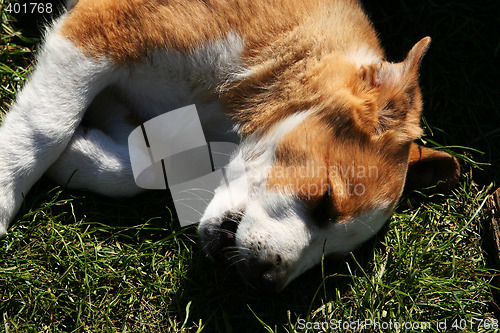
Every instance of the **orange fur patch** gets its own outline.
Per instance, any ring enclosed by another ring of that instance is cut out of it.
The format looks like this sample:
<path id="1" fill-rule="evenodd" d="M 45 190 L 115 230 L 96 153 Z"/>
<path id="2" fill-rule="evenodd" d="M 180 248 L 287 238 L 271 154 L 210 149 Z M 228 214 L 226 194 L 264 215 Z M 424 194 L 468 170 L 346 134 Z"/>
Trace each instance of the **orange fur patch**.
<path id="1" fill-rule="evenodd" d="M 360 68 L 337 54 L 326 55 L 313 66 L 303 71 L 303 77 L 307 79 L 308 92 L 304 94 L 304 87 L 297 86 L 296 94 L 316 99 L 308 105 L 315 112 L 282 139 L 277 146 L 276 159 L 268 176 L 268 188 L 298 196 L 310 210 L 317 211 L 318 204 L 325 212 L 319 216 L 327 216 L 338 221 L 348 220 L 374 209 L 393 209 L 402 192 L 407 171 L 411 144 L 421 133 L 419 122 L 422 103 L 418 83 L 418 65 L 429 44 L 430 39 L 423 39 L 410 52 L 406 60 L 400 64 L 383 63 Z"/>
<path id="2" fill-rule="evenodd" d="M 332 105 L 332 99 L 340 94 L 333 95 L 328 92 L 338 87 L 335 82 L 337 78 L 346 78 L 343 72 L 356 70 L 354 64 L 346 61 L 343 56 L 353 50 L 363 46 L 384 58 L 384 53 L 379 44 L 376 33 L 368 19 L 356 1 L 324 1 L 321 9 L 306 17 L 290 31 L 275 39 L 269 39 L 266 46 L 246 61 L 251 69 L 253 75 L 223 90 L 222 98 L 233 112 L 231 116 L 242 125 L 240 129 L 244 135 L 260 130 L 264 131 L 273 124 L 289 114 L 316 106 L 320 108 Z"/>
<path id="3" fill-rule="evenodd" d="M 187 51 L 205 42 L 221 38 L 234 31 L 244 38 L 248 49 L 254 52 L 284 31 L 290 30 L 311 13 L 318 10 L 320 3 L 329 1 L 311 0 L 278 0 L 272 1 L 218 0 L 93 0 L 80 0 L 71 11 L 62 28 L 62 34 L 67 37 L 86 52 L 94 56 L 108 56 L 118 63 L 142 60 L 149 51 L 161 49 Z"/>
<path id="4" fill-rule="evenodd" d="M 329 216 L 340 221 L 349 219 L 370 210 L 382 207 L 392 209 L 402 192 L 408 161 L 410 143 L 399 145 L 389 144 L 391 139 L 384 136 L 374 139 L 361 136 L 337 136 L 331 125 L 326 119 L 316 115 L 312 115 L 282 139 L 277 148 L 275 161 L 268 177 L 268 190 L 295 194 L 313 211 L 321 200 L 327 200 L 330 205 L 324 205 Z"/>

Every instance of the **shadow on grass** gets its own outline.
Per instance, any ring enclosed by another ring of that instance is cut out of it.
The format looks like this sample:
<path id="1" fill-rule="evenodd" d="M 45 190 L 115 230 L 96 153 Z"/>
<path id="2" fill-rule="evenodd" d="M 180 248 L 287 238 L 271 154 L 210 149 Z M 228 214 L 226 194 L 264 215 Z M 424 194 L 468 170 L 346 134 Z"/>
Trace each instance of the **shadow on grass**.
<path id="1" fill-rule="evenodd" d="M 264 327 L 260 320 L 272 327 L 293 327 L 299 318 L 311 320 L 312 311 L 319 309 L 327 302 L 348 292 L 352 274 L 357 275 L 361 270 L 370 274 L 370 264 L 374 249 L 382 249 L 379 239 L 384 239 L 387 226 L 373 239 L 354 252 L 355 260 L 349 256 L 338 261 L 325 260 L 322 266 L 318 265 L 295 280 L 278 295 L 267 295 L 257 291 L 245 283 L 234 267 L 225 262 L 209 260 L 201 249 L 195 225 L 181 230 L 176 224 L 174 210 L 167 191 L 147 193 L 133 198 L 121 199 L 102 198 L 85 192 L 55 189 L 60 192 L 52 204 L 47 204 L 47 197 L 53 194 L 49 191 L 54 185 L 50 180 L 42 179 L 28 198 L 22 213 L 29 212 L 27 216 L 35 216 L 37 207 L 44 206 L 43 213 L 57 218 L 57 222 L 66 225 L 77 223 L 80 234 L 91 232 L 96 244 L 112 244 L 119 243 L 139 251 L 145 247 L 152 246 L 163 253 L 157 253 L 160 257 L 174 251 L 174 257 L 185 255 L 180 272 L 172 272 L 173 280 L 178 280 L 176 290 L 168 295 L 168 305 L 161 310 L 174 315 L 180 323 L 187 317 L 187 326 L 196 327 L 201 320 L 205 332 L 261 332 Z M 33 222 L 23 236 L 28 243 L 32 230 L 37 235 L 44 227 Z M 68 315 L 64 325 L 77 328 L 74 315 Z M 116 283 L 116 279 L 102 281 L 101 289 Z M 113 269 L 119 271 L 123 266 L 115 262 Z M 59 276 L 63 276 L 67 268 L 61 266 Z M 130 262 L 127 267 L 138 267 L 137 262 Z M 124 273 L 131 281 L 135 276 Z M 178 246 L 186 246 L 181 250 L 175 251 Z M 135 255 L 134 261 L 138 260 L 141 256 Z M 168 326 L 168 319 L 161 325 Z M 126 289 L 115 293 L 131 291 Z M 35 193 L 45 193 L 42 197 Z M 146 260 L 146 266 L 151 264 Z"/>
<path id="2" fill-rule="evenodd" d="M 378 235 L 353 253 L 355 258 L 348 256 L 338 260 L 325 260 L 321 265 L 317 265 L 294 280 L 280 294 L 265 294 L 246 284 L 234 267 L 229 266 L 227 262 L 221 261 L 212 261 L 205 257 L 199 245 L 195 245 L 197 253 L 186 274 L 186 281 L 183 288 L 177 296 L 179 309 L 185 309 L 190 301 L 190 319 L 195 322 L 199 319 L 203 320 L 207 332 L 256 332 L 263 331 L 265 327 L 260 321 L 266 324 L 273 330 L 277 327 L 280 332 L 285 326 L 292 331 L 299 318 L 313 321 L 312 312 L 319 309 L 332 299 L 344 296 L 350 289 L 349 285 L 352 280 L 351 274 L 357 275 L 360 270 L 370 273 L 370 261 L 373 257 L 373 249 L 381 246 L 379 239 L 385 234 L 386 227 Z"/>

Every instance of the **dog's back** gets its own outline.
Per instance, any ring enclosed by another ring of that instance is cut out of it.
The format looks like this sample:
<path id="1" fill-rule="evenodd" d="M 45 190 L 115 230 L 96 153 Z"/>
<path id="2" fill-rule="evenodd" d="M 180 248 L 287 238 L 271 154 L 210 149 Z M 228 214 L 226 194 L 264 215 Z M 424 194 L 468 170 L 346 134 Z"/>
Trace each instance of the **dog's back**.
<path id="1" fill-rule="evenodd" d="M 187 0 L 154 1 L 138 0 L 119 1 L 113 0 L 80 0 L 70 13 L 61 28 L 61 34 L 65 36 L 87 54 L 94 56 L 107 56 L 117 63 L 127 63 L 143 60 L 152 50 L 168 50 L 189 51 L 198 46 L 224 38 L 230 33 L 234 33 L 244 40 L 245 48 L 243 56 L 254 55 L 262 49 L 284 36 L 283 34 L 297 28 L 296 35 L 300 35 L 299 44 L 313 43 L 324 52 L 329 52 L 333 49 L 345 48 L 357 42 L 367 48 L 381 52 L 375 33 L 356 1 L 320 0 L 278 0 L 274 1 L 216 0 L 201 1 Z M 299 51 L 302 45 L 296 45 Z"/>

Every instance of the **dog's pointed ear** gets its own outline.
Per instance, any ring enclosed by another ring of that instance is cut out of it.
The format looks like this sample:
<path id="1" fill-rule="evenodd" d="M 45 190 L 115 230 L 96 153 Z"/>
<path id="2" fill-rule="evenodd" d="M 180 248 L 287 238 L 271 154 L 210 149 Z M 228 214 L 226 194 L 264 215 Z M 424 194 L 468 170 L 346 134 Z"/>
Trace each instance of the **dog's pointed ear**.
<path id="1" fill-rule="evenodd" d="M 396 141 L 400 143 L 410 142 L 419 137 L 422 133 L 420 126 L 420 117 L 422 106 L 421 95 L 418 83 L 418 71 L 423 58 L 430 45 L 431 37 L 425 37 L 413 46 L 403 62 L 397 63 L 384 62 L 366 66 L 361 66 L 359 74 L 364 85 L 374 98 L 371 103 L 365 103 L 362 112 L 358 112 L 358 117 L 362 120 L 365 127 L 371 128 L 370 132 L 379 135 L 389 132 Z"/>
<path id="2" fill-rule="evenodd" d="M 431 37 L 423 37 L 419 42 L 415 44 L 409 52 L 404 62 L 405 70 L 408 71 L 414 71 L 417 73 L 423 58 L 427 52 L 429 48 L 431 41 Z"/>
<path id="3" fill-rule="evenodd" d="M 430 45 L 431 39 L 430 37 L 425 37 L 413 46 L 403 62 L 397 63 L 384 62 L 381 64 L 371 65 L 373 73 L 371 77 L 370 76 L 372 86 L 386 88 L 399 87 L 405 84 L 408 79 L 418 79 L 418 71 L 423 58 L 425 55 Z"/>
<path id="4" fill-rule="evenodd" d="M 412 142 L 410 149 L 409 162 L 407 176 L 405 186 L 405 191 L 410 191 L 416 189 L 420 189 L 435 186 L 435 189 L 440 192 L 445 192 L 454 188 L 458 182 L 460 177 L 460 166 L 457 160 L 451 155 L 445 152 L 432 149 L 421 146 Z"/>

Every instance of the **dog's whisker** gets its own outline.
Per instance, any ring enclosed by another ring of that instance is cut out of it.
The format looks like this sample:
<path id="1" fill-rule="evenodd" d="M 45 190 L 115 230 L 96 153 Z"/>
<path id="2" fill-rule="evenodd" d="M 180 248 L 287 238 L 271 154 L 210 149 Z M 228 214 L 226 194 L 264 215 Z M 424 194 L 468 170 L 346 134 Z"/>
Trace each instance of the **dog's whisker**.
<path id="1" fill-rule="evenodd" d="M 202 188 L 188 188 L 190 189 L 183 190 L 178 193 L 193 193 L 194 195 L 193 191 L 204 192 L 212 194 L 215 194 L 215 191 L 210 190 Z"/>
<path id="2" fill-rule="evenodd" d="M 225 249 L 234 251 L 249 250 L 245 247 L 239 246 L 228 246 L 226 247 L 225 248 Z"/>
<path id="3" fill-rule="evenodd" d="M 195 212 L 199 214 L 200 218 L 201 217 L 203 213 L 191 206 L 183 203 L 179 203 L 183 206 L 190 209 Z M 197 221 L 196 223 L 198 223 Z"/>
<path id="4" fill-rule="evenodd" d="M 212 152 L 212 155 L 216 155 L 221 156 L 229 157 L 232 155 L 228 153 L 216 152 Z"/>
<path id="5" fill-rule="evenodd" d="M 237 257 L 241 255 L 238 251 L 224 251 L 226 252 L 226 256 L 228 259 L 232 259 Z"/>
<path id="6" fill-rule="evenodd" d="M 234 266 L 240 263 L 245 261 L 245 258 L 241 258 L 238 260 L 230 263 L 231 266 Z"/>
<path id="7" fill-rule="evenodd" d="M 204 189 L 188 189 L 184 190 L 177 193 L 186 193 L 194 196 L 197 198 L 184 198 L 182 199 L 191 200 L 200 200 L 204 202 L 206 204 L 208 204 L 208 199 L 201 197 L 201 195 L 197 194 L 196 191 L 200 191 Z M 207 190 L 204 191 L 207 192 L 214 196 L 215 192 Z"/>
<path id="8" fill-rule="evenodd" d="M 220 230 L 219 228 L 219 232 L 221 232 L 235 236 L 236 234 L 236 232 L 229 230 L 221 228 Z"/>
<path id="9" fill-rule="evenodd" d="M 203 201 L 204 204 L 208 205 L 208 201 L 205 200 L 200 198 L 181 198 L 173 200 L 174 203 L 185 201 L 196 202 Z"/>
<path id="10" fill-rule="evenodd" d="M 173 202 L 190 201 L 200 201 L 200 200 L 205 202 L 206 203 L 208 202 L 203 199 L 199 198 L 181 198 L 173 200 Z"/>

